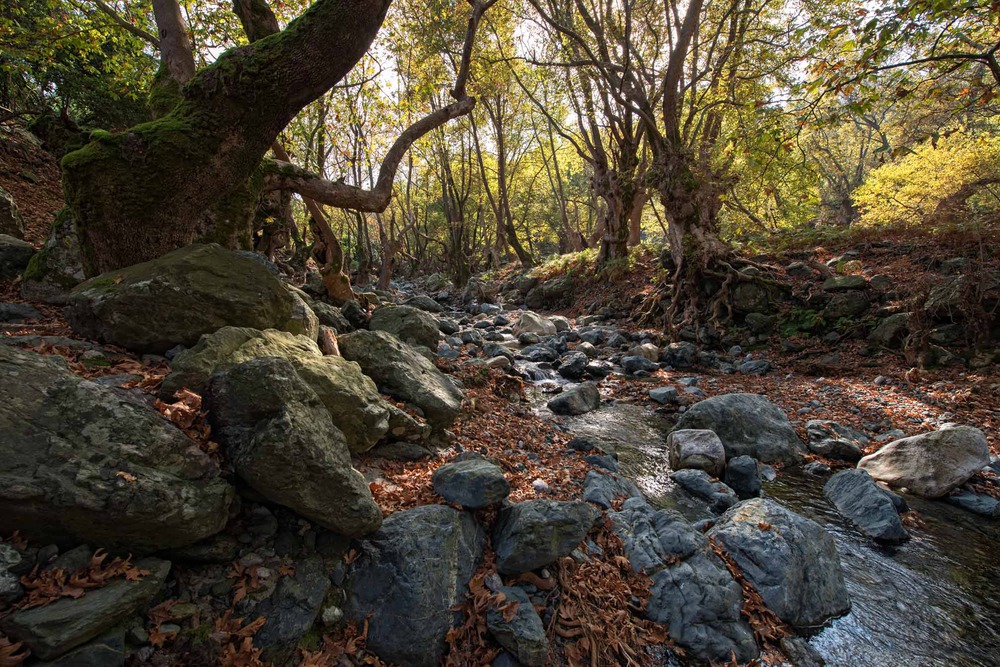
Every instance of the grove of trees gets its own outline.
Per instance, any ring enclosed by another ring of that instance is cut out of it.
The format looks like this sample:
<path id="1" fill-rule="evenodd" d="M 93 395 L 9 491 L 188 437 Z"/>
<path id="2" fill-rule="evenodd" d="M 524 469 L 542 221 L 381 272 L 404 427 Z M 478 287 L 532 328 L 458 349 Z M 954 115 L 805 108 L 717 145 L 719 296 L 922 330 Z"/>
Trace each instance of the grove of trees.
<path id="1" fill-rule="evenodd" d="M 727 288 L 749 276 L 735 247 L 745 241 L 830 226 L 986 224 L 1000 212 L 1000 141 L 996 97 L 1000 84 L 1000 14 L 995 3 L 900 0 L 876 6 L 856 0 L 470 0 L 463 2 L 396 0 L 232 0 L 18 0 L 0 7 L 0 123 L 27 125 L 61 155 L 67 217 L 75 225 L 90 276 L 157 256 L 195 240 L 258 249 L 294 268 L 313 258 L 335 303 L 351 298 L 351 285 L 387 284 L 397 274 L 443 272 L 461 286 L 475 273 L 514 262 L 530 268 L 556 253 L 587 251 L 598 265 L 625 262 L 642 241 L 669 244 L 664 312 L 669 325 L 725 316 Z"/>

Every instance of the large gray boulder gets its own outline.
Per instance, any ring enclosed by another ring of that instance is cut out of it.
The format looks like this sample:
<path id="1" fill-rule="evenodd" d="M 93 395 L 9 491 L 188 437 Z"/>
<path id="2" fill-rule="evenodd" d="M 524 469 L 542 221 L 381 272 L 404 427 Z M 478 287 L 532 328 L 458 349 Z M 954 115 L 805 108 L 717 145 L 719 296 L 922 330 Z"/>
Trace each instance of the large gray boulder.
<path id="1" fill-rule="evenodd" d="M 584 538 L 598 517 L 598 511 L 588 503 L 580 501 L 560 501 L 537 499 L 513 504 L 500 511 L 493 529 L 492 542 L 497 558 L 497 569 L 503 575 L 516 575 L 548 565 L 572 552 Z"/>
<path id="2" fill-rule="evenodd" d="M 934 432 L 926 433 L 894 441 L 860 460 L 858 467 L 865 470 L 876 480 L 884 482 L 892 487 L 905 489 L 911 493 L 928 498 L 938 498 L 946 495 L 963 484 L 974 474 L 990 463 L 988 442 L 981 430 L 967 426 L 953 426 Z"/>
<path id="3" fill-rule="evenodd" d="M 381 529 L 358 544 L 359 557 L 350 567 L 346 584 L 347 601 L 344 609 L 346 617 L 359 623 L 368 622 L 367 647 L 385 660 L 396 664 L 423 667 L 437 666 L 446 650 L 446 633 L 461 621 L 461 614 L 453 610 L 465 600 L 469 582 L 479 564 L 485 543 L 485 533 L 471 514 L 440 505 L 428 505 L 394 513 L 386 519 Z"/>
<path id="4" fill-rule="evenodd" d="M 383 331 L 369 331 L 361 330 L 339 338 L 340 349 L 344 358 L 358 363 L 365 374 L 372 378 L 380 391 L 419 407 L 430 423 L 437 428 L 446 428 L 453 422 L 459 413 L 464 396 L 462 391 L 454 380 L 440 371 L 436 366 L 394 335 Z"/>
<path id="5" fill-rule="evenodd" d="M 373 499 L 364 477 L 352 467 L 347 443 L 320 398 L 298 374 L 290 362 L 273 356 L 248 361 L 212 376 L 206 402 L 216 437 L 225 448 L 235 471 L 250 487 L 273 502 L 287 507 L 331 530 L 350 536 L 372 533 L 381 523 L 381 511 Z"/>
<path id="6" fill-rule="evenodd" d="M 526 333 L 532 333 L 541 336 L 548 336 L 557 333 L 555 323 L 531 311 L 524 311 L 514 326 L 513 332 L 516 337 Z"/>
<path id="7" fill-rule="evenodd" d="M 270 664 L 286 664 L 295 652 L 302 637 L 313 627 L 331 584 L 330 576 L 321 559 L 316 555 L 296 562 L 293 575 L 281 577 L 271 597 L 261 603 L 256 613 L 265 618 L 265 623 L 255 635 L 253 641 L 255 646 L 262 649 L 262 659 Z"/>
<path id="8" fill-rule="evenodd" d="M 763 396 L 754 394 L 725 394 L 703 400 L 695 404 L 682 414 L 675 429 L 706 429 L 716 432 L 724 447 L 727 459 L 743 455 L 747 455 L 766 463 L 797 463 L 806 451 L 785 414 Z"/>
<path id="9" fill-rule="evenodd" d="M 187 545 L 218 532 L 224 528 L 235 492 L 220 476 L 217 467 L 188 436 L 143 403 L 131 400 L 117 391 L 71 374 L 59 357 L 47 357 L 0 344 L 0 460 L 0 535 L 17 531 L 34 540 L 73 544 L 84 542 L 141 553 Z"/>
<path id="10" fill-rule="evenodd" d="M 880 346 L 892 349 L 898 349 L 903 343 L 909 332 L 909 313 L 895 313 L 880 320 L 868 336 L 868 341 Z"/>
<path id="11" fill-rule="evenodd" d="M 600 407 L 600 394 L 596 384 L 592 382 L 586 382 L 567 389 L 547 403 L 547 407 L 554 413 L 560 415 L 580 415 L 594 410 Z"/>
<path id="12" fill-rule="evenodd" d="M 806 423 L 806 431 L 809 442 L 808 447 L 811 452 L 826 457 L 855 463 L 863 456 L 863 449 L 870 443 L 867 435 L 855 429 L 843 426 L 835 422 L 827 420 L 811 420 Z"/>
<path id="13" fill-rule="evenodd" d="M 35 252 L 34 247 L 22 240 L 6 234 L 0 233 L 0 281 L 10 280 L 22 274 L 29 264 Z"/>
<path id="14" fill-rule="evenodd" d="M 670 466 L 674 471 L 688 468 L 702 470 L 717 478 L 721 477 L 726 461 L 726 452 L 720 439 L 713 431 L 694 429 L 679 429 L 671 432 L 667 437 L 668 458 Z"/>
<path id="15" fill-rule="evenodd" d="M 75 221 L 65 208 L 55 219 L 50 236 L 43 246 L 31 259 L 23 274 L 22 287 L 22 294 L 30 300 L 56 304 L 64 304 L 68 302 L 70 290 L 85 279 L 83 268 L 82 252 Z"/>
<path id="16" fill-rule="evenodd" d="M 386 305 L 378 308 L 371 315 L 369 326 L 372 330 L 386 331 L 395 335 L 403 341 L 411 345 L 422 346 L 432 350 L 436 350 L 441 336 L 437 320 L 425 310 L 409 305 Z"/>
<path id="17" fill-rule="evenodd" d="M 241 327 L 226 327 L 214 333 L 203 335 L 196 346 L 183 351 L 172 360 L 172 371 L 164 380 L 161 389 L 162 398 L 167 399 L 176 391 L 185 387 L 200 394 L 204 392 L 211 375 L 252 359 L 264 357 L 279 357 L 291 362 L 299 375 L 316 393 L 329 411 L 334 424 L 343 434 L 351 451 L 357 453 L 367 451 L 387 433 L 393 406 L 381 398 L 373 381 L 363 374 L 358 364 L 336 356 L 324 356 L 315 342 L 306 337 L 272 329 L 263 331 Z"/>
<path id="18" fill-rule="evenodd" d="M 467 509 L 479 509 L 499 503 L 509 495 L 510 485 L 500 467 L 485 459 L 479 458 L 471 458 L 446 464 L 438 468 L 432 475 L 432 484 L 435 491 L 450 503 L 458 504 Z"/>
<path id="19" fill-rule="evenodd" d="M 52 660 L 101 635 L 136 612 L 144 610 L 163 585 L 171 566 L 171 562 L 153 558 L 137 560 L 133 566 L 149 573 L 135 581 L 130 581 L 123 577 L 111 581 L 100 588 L 89 591 L 79 598 L 62 598 L 48 605 L 17 611 L 0 622 L 2 632 L 15 641 L 23 641 L 35 657 L 45 660 Z"/>
<path id="20" fill-rule="evenodd" d="M 768 499 L 750 499 L 730 509 L 707 535 L 718 542 L 740 568 L 746 578 L 760 594 L 764 602 L 779 618 L 795 628 L 813 629 L 849 611 L 850 603 L 837 550 L 833 539 L 822 526 L 787 509 Z"/>
<path id="21" fill-rule="evenodd" d="M 86 281 L 72 290 L 66 316 L 74 330 L 85 336 L 140 352 L 162 353 L 179 344 L 192 347 L 204 333 L 212 333 L 225 326 L 235 326 L 288 331 L 315 340 L 318 334 L 318 321 L 306 304 L 262 263 L 244 254 L 232 252 L 214 244 L 200 245 L 196 244 L 179 249 L 154 260 L 104 274 Z"/>
<path id="22" fill-rule="evenodd" d="M 723 563 L 713 551 L 706 537 L 696 530 L 677 512 L 670 510 L 655 510 L 639 496 L 624 501 L 621 510 L 610 514 L 614 529 L 622 541 L 632 567 L 637 572 L 645 572 L 651 579 L 650 599 L 645 611 L 646 617 L 665 626 L 671 638 L 699 659 L 707 661 L 729 661 L 734 653 L 741 664 L 757 657 L 758 651 L 751 628 L 741 619 L 742 590 Z"/>
<path id="23" fill-rule="evenodd" d="M 888 493 L 879 488 L 866 471 L 859 469 L 852 469 L 838 472 L 828 480 L 823 489 L 824 496 L 835 505 L 840 513 L 854 522 L 863 533 L 876 540 L 889 543 L 900 543 L 910 538 L 904 527 L 894 504 Z"/>
<path id="24" fill-rule="evenodd" d="M 712 511 L 720 514 L 739 502 L 739 498 L 733 490 L 725 484 L 713 479 L 702 469 L 682 469 L 671 473 L 670 478 L 691 495 L 708 503 Z"/>

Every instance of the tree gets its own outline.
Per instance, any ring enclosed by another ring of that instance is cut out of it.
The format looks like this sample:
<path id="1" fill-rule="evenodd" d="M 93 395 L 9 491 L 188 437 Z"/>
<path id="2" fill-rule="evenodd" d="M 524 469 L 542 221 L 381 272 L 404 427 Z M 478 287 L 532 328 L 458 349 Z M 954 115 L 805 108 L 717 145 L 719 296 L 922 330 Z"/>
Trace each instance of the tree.
<path id="1" fill-rule="evenodd" d="M 94 274 L 149 259 L 196 240 L 215 241 L 236 247 L 248 244 L 250 221 L 266 181 L 269 189 L 288 189 L 325 204 L 365 211 L 384 210 L 390 198 L 393 179 L 401 158 L 412 143 L 438 125 L 471 110 L 476 101 L 466 93 L 469 61 L 479 20 L 494 0 L 473 3 L 461 59 L 463 64 L 451 94 L 455 101 L 414 123 L 397 139 L 381 164 L 378 179 L 372 191 L 328 181 L 286 162 L 264 163 L 262 159 L 280 132 L 302 108 L 334 86 L 368 49 L 387 12 L 389 0 L 319 0 L 283 30 L 222 54 L 217 61 L 183 82 L 172 60 L 178 51 L 162 51 L 161 82 L 165 71 L 177 87 L 161 86 L 163 96 L 174 92 L 172 109 L 166 115 L 120 133 L 95 133 L 89 145 L 67 156 L 63 164 L 67 206 L 79 232 L 87 274 Z M 177 27 L 178 12 L 157 12 L 161 34 Z"/>

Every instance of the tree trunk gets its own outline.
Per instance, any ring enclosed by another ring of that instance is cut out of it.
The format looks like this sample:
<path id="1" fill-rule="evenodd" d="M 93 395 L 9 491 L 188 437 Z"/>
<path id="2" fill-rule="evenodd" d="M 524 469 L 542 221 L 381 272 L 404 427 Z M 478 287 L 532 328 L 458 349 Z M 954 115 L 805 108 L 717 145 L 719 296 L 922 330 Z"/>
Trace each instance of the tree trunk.
<path id="1" fill-rule="evenodd" d="M 78 226 L 86 273 L 92 275 L 151 259 L 196 240 L 215 241 L 231 246 L 246 246 L 250 237 L 249 227 L 263 181 L 260 162 L 278 134 L 301 109 L 327 91 L 349 71 L 369 47 L 384 18 L 390 0 L 320 0 L 284 30 L 252 44 L 225 52 L 215 63 L 196 74 L 180 91 L 180 102 L 168 115 L 118 134 L 98 133 L 89 144 L 63 160 L 63 182 L 68 206 Z"/>

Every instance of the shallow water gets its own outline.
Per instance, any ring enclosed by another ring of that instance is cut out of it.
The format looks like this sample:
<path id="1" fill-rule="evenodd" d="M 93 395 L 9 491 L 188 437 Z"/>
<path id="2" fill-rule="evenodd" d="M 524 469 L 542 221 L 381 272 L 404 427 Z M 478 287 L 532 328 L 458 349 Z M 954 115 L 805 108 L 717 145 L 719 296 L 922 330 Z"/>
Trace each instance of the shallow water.
<path id="1" fill-rule="evenodd" d="M 913 539 L 899 547 L 886 548 L 864 537 L 823 498 L 822 487 L 825 480 L 786 470 L 773 482 L 765 483 L 765 493 L 791 509 L 824 525 L 835 538 L 852 602 L 852 612 L 816 632 L 809 641 L 831 667 L 1000 667 L 1000 523 L 985 520 L 943 503 L 907 497 L 910 508 L 920 513 L 922 524 L 908 529 Z M 554 417 L 544 406 L 545 396 L 539 392 L 532 398 L 538 412 L 574 434 L 603 439 L 617 446 L 622 471 L 636 482 L 653 505 L 675 508 L 693 521 L 711 516 L 704 506 L 683 496 L 671 481 L 663 443 L 671 424 L 666 418 L 642 406 L 618 403 L 578 417 Z"/>

